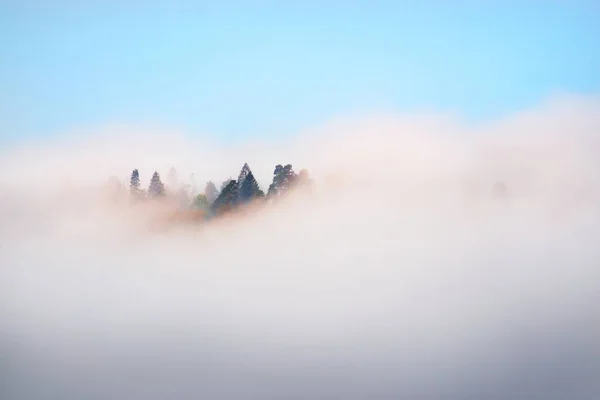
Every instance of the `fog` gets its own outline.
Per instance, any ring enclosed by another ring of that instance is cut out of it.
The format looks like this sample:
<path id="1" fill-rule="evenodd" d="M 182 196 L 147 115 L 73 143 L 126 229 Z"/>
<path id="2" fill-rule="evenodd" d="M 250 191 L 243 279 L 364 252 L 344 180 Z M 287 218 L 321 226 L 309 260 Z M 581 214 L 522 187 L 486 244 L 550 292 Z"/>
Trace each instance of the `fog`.
<path id="1" fill-rule="evenodd" d="M 525 112 L 487 123 L 471 124 L 456 115 L 420 114 L 387 114 L 343 117 L 286 139 L 225 143 L 200 135 L 154 127 L 115 126 L 69 133 L 58 139 L 24 142 L 0 150 L 0 399 L 424 399 L 600 399 L 600 256 L 598 242 L 600 235 L 600 101 L 597 97 L 559 96 Z M 151 203 L 141 205 L 110 195 L 106 181 L 114 175 L 127 184 L 132 169 L 139 168 L 144 187 L 155 169 L 164 177 L 174 165 L 183 181 L 193 172 L 200 191 L 209 179 L 218 183 L 235 176 L 247 161 L 264 191 L 270 184 L 274 165 L 291 163 L 297 171 L 306 167 L 316 183 L 312 194 L 294 194 L 249 214 L 193 225 L 160 225 L 167 210 Z M 496 182 L 505 182 L 509 197 L 497 199 L 491 193 Z"/>

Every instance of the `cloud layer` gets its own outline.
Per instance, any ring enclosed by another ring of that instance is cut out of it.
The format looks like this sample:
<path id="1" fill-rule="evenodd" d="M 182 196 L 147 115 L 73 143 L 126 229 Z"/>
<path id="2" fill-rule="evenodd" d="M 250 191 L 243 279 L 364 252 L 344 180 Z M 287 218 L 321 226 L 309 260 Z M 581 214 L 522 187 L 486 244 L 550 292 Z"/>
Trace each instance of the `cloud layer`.
<path id="1" fill-rule="evenodd" d="M 0 160 L 1 202 L 0 286 L 3 398 L 161 399 L 166 398 L 245 399 L 384 398 L 471 399 L 596 399 L 599 395 L 599 285 L 600 135 L 599 99 L 563 96 L 519 115 L 476 127 L 446 115 L 381 115 L 340 119 L 286 141 L 224 144 L 169 132 L 121 127 L 74 135 L 46 143 L 30 143 L 3 150 Z M 275 164 L 292 163 L 296 169 L 307 168 L 318 184 L 313 197 L 295 196 L 247 217 L 157 232 L 151 223 L 161 217 L 156 208 L 113 201 L 102 188 L 112 174 L 125 181 L 134 167 L 147 179 L 155 169 L 165 174 L 174 165 L 184 178 L 193 171 L 201 187 L 209 178 L 219 182 L 235 175 L 246 161 L 265 190 Z M 497 181 L 506 182 L 510 196 L 504 203 L 490 196 Z"/>

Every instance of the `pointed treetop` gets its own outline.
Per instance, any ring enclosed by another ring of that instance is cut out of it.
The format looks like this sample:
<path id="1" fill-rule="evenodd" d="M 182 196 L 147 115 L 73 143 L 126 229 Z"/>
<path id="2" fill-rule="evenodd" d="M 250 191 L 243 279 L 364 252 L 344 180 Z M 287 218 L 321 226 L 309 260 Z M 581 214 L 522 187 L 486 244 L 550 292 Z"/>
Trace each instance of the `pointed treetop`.
<path id="1" fill-rule="evenodd" d="M 139 194 L 140 192 L 140 184 L 139 173 L 138 169 L 134 169 L 132 172 L 130 179 L 130 192 L 135 195 Z"/>
<path id="2" fill-rule="evenodd" d="M 235 180 L 230 180 L 229 182 L 223 189 L 217 198 L 212 205 L 213 211 L 218 211 L 221 209 L 227 209 L 235 205 L 237 198 L 237 185 Z"/>
<path id="3" fill-rule="evenodd" d="M 242 168 L 238 177 L 237 182 L 238 189 L 241 188 L 242 184 L 250 172 L 251 174 L 251 170 L 248 164 L 246 163 L 245 162 Z"/>
<path id="4" fill-rule="evenodd" d="M 260 197 L 264 197 L 264 194 L 260 188 L 252 172 L 249 172 L 241 186 L 238 194 L 239 202 L 244 203 Z"/>
<path id="5" fill-rule="evenodd" d="M 148 194 L 152 197 L 162 196 L 165 194 L 165 190 L 164 185 L 161 180 L 160 177 L 159 172 L 155 171 L 151 179 L 151 181 L 148 190 Z"/>
<path id="6" fill-rule="evenodd" d="M 228 185 L 229 185 L 232 180 L 231 176 L 230 178 L 229 178 L 222 182 L 220 190 L 222 192 L 224 188 Z"/>

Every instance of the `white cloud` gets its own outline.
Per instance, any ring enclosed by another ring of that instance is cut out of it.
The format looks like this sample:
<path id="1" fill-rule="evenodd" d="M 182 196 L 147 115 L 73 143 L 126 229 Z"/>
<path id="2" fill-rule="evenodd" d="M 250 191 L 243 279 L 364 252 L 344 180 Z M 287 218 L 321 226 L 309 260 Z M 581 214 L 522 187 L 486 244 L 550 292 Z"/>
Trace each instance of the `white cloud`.
<path id="1" fill-rule="evenodd" d="M 0 159 L 2 188 L 0 240 L 0 314 L 8 363 L 4 363 L 8 398 L 106 398 L 461 398 L 551 398 L 590 399 L 598 397 L 598 262 L 599 207 L 598 98 L 561 98 L 526 113 L 481 126 L 469 126 L 446 116 L 379 116 L 339 120 L 283 143 L 218 144 L 177 134 L 120 128 L 33 146 L 5 149 Z M 234 177 L 247 160 L 265 189 L 276 163 L 292 163 L 296 169 L 307 168 L 317 178 L 318 192 L 312 199 L 296 198 L 247 218 L 164 232 L 148 231 L 148 224 L 157 214 L 146 208 L 110 204 L 92 188 L 114 175 L 126 180 L 132 168 L 139 168 L 146 181 L 156 168 L 165 175 L 173 164 L 183 177 L 194 171 L 199 182 Z M 507 183 L 511 196 L 507 205 L 491 200 L 490 189 L 498 179 Z M 324 180 L 332 172 L 338 179 L 334 191 Z"/>

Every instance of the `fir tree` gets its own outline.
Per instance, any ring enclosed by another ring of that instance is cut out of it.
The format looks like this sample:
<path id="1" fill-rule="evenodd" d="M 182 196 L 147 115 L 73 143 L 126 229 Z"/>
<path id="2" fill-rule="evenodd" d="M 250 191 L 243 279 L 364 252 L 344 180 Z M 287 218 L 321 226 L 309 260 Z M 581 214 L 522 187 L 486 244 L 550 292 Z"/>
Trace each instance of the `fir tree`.
<path id="1" fill-rule="evenodd" d="M 148 190 L 148 195 L 151 197 L 155 197 L 164 196 L 165 192 L 164 184 L 162 182 L 160 178 L 160 175 L 155 171 L 151 179 L 151 181 Z"/>
<path id="2" fill-rule="evenodd" d="M 244 203 L 261 196 L 264 196 L 264 194 L 261 190 L 248 164 L 246 162 L 242 168 L 240 172 L 239 177 L 237 181 L 237 191 L 238 197 L 237 199 L 238 203 Z"/>
<path id="3" fill-rule="evenodd" d="M 251 172 L 249 165 L 245 163 L 242 168 L 238 177 L 237 183 L 237 187 L 238 191 L 240 190 L 246 178 Z"/>
<path id="4" fill-rule="evenodd" d="M 290 189 L 294 182 L 296 175 L 293 169 L 291 164 L 287 164 L 286 166 L 278 165 L 275 167 L 273 181 L 269 188 L 267 195 L 270 197 L 273 196 L 277 196 L 281 195 L 285 193 Z"/>
<path id="5" fill-rule="evenodd" d="M 231 177 L 222 182 L 220 189 L 220 192 L 222 192 L 227 185 L 229 185 L 232 179 Z"/>
<path id="6" fill-rule="evenodd" d="M 132 172 L 130 180 L 130 193 L 132 196 L 139 197 L 140 193 L 141 193 L 140 186 L 139 172 L 138 169 L 134 169 Z"/>
<path id="7" fill-rule="evenodd" d="M 237 200 L 237 185 L 235 180 L 231 180 L 223 189 L 217 198 L 212 205 L 212 211 L 216 212 L 229 209 L 235 205 Z"/>
<path id="8" fill-rule="evenodd" d="M 241 203 L 245 203 L 257 198 L 265 196 L 260 188 L 251 170 L 245 177 L 244 181 L 241 186 L 238 195 L 239 200 Z"/>

